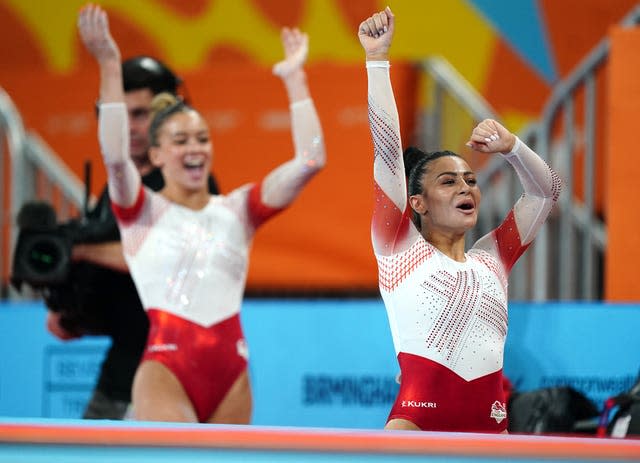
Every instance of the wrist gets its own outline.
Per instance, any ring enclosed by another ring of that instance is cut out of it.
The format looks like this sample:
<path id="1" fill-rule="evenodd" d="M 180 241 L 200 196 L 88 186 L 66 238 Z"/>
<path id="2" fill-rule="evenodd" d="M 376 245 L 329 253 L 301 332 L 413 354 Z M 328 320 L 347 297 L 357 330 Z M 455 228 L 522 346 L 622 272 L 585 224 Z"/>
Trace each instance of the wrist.
<path id="1" fill-rule="evenodd" d="M 309 92 L 307 84 L 306 75 L 303 70 L 298 70 L 282 78 L 284 83 L 289 100 L 291 102 L 307 98 L 309 96 Z"/>
<path id="2" fill-rule="evenodd" d="M 372 50 L 365 53 L 366 59 L 368 61 L 389 61 L 389 50 L 387 49 L 379 49 L 375 50 Z"/>
<path id="3" fill-rule="evenodd" d="M 366 61 L 387 61 L 389 60 L 389 56 L 388 52 L 376 52 L 366 53 Z"/>
<path id="4" fill-rule="evenodd" d="M 282 76 L 282 80 L 287 87 L 297 85 L 306 84 L 306 74 L 303 68 L 299 68 L 287 74 Z"/>
<path id="5" fill-rule="evenodd" d="M 517 138 L 514 134 L 510 133 L 510 138 L 508 146 L 508 148 L 503 151 L 502 150 L 500 154 L 507 155 L 513 152 L 516 146 L 517 142 Z"/>

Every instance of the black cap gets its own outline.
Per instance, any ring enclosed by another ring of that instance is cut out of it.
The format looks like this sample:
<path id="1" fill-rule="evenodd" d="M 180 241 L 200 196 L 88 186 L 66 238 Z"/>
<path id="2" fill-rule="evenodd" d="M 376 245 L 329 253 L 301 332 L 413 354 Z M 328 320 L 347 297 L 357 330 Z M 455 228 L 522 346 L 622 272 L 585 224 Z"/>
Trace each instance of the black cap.
<path id="1" fill-rule="evenodd" d="M 138 56 L 123 61 L 122 66 L 123 84 L 125 92 L 149 87 L 154 95 L 163 92 L 169 92 L 177 95 L 177 88 L 183 82 L 167 66 L 160 61 L 150 56 Z"/>

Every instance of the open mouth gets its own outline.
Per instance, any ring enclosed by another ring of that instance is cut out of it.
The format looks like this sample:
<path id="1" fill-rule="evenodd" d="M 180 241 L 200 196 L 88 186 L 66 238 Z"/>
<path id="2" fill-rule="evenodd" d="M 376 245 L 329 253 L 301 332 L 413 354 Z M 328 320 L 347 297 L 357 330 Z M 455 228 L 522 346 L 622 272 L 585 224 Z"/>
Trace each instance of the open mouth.
<path id="1" fill-rule="evenodd" d="M 205 162 L 203 158 L 199 158 L 201 159 L 186 159 L 183 163 L 184 168 L 186 169 L 195 170 L 200 169 L 204 166 Z"/>
<path id="2" fill-rule="evenodd" d="M 471 201 L 465 201 L 456 206 L 456 207 L 464 211 L 470 211 L 474 209 L 475 207 L 474 203 Z"/>

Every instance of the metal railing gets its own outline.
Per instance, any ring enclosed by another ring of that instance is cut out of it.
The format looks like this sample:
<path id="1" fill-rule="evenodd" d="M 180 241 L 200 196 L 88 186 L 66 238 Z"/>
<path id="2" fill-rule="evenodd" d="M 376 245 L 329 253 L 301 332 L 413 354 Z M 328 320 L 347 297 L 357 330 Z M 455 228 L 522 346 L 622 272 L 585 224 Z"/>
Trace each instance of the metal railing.
<path id="1" fill-rule="evenodd" d="M 569 76 L 556 85 L 550 99 L 543 112 L 540 122 L 537 151 L 548 159 L 557 156 L 562 158 L 563 170 L 574 175 L 579 164 L 578 155 L 583 153 L 582 176 L 565 175 L 565 192 L 560 199 L 561 218 L 555 239 L 563 246 L 558 246 L 556 260 L 557 274 L 556 287 L 550 286 L 555 282 L 545 277 L 544 271 L 539 265 L 534 277 L 541 281 L 534 294 L 534 299 L 542 299 L 550 293 L 561 299 L 597 299 L 602 297 L 602 263 L 606 246 L 606 226 L 597 207 L 595 186 L 596 146 L 603 135 L 595 118 L 598 111 L 598 88 L 596 84 L 598 73 L 605 69 L 610 47 L 610 40 L 606 37 L 589 53 Z M 624 28 L 640 24 L 640 5 L 634 8 L 620 23 Z M 536 260 L 540 262 L 548 259 L 540 248 L 536 254 Z M 579 115 L 576 109 L 582 101 L 583 112 Z M 546 232 L 541 238 L 546 242 L 550 238 Z M 575 189 L 582 190 L 582 196 L 575 194 Z"/>
<path id="2" fill-rule="evenodd" d="M 423 73 L 423 92 L 426 103 L 418 118 L 416 143 L 425 150 L 432 151 L 446 148 L 462 153 L 470 152 L 463 147 L 473 127 L 480 121 L 487 118 L 499 120 L 499 115 L 484 98 L 442 57 L 432 57 L 420 62 L 420 68 Z M 483 156 L 470 160 L 478 172 L 479 183 L 483 186 L 483 201 L 479 211 L 478 224 L 469 234 L 467 242 L 468 247 L 489 230 L 495 228 L 502 220 L 509 209 L 521 194 L 520 184 L 514 172 L 506 162 L 499 157 L 489 157 Z M 513 269 L 510 278 L 510 298 L 515 299 L 528 299 L 530 272 L 530 256 L 527 252 Z M 531 132 L 519 135 L 525 143 L 530 144 Z M 480 168 L 475 164 L 485 160 L 485 165 Z"/>
<path id="3" fill-rule="evenodd" d="M 596 146 L 602 135 L 596 122 L 598 95 L 597 77 L 605 68 L 610 47 L 609 38 L 604 38 L 569 75 L 555 86 L 538 122 L 529 126 L 519 134 L 520 138 L 560 173 L 564 183 L 563 192 L 555 209 L 528 252 L 524 254 L 513 270 L 510 280 L 510 299 L 537 300 L 559 299 L 590 300 L 602 298 L 602 263 L 607 242 L 606 226 L 597 207 L 595 186 Z M 418 143 L 428 150 L 462 147 L 462 142 L 449 134 L 465 130 L 467 135 L 474 124 L 485 118 L 500 118 L 489 104 L 456 72 L 442 58 L 429 58 L 420 65 L 426 76 L 429 102 L 425 111 L 419 115 Z M 521 194 L 520 184 L 512 168 L 498 156 L 478 169 L 479 182 L 483 187 L 483 201 L 476 230 L 469 237 L 470 243 L 499 224 L 508 210 Z M 640 23 L 640 6 L 637 6 L 619 24 L 623 26 L 631 26 Z M 457 106 L 456 110 L 447 109 L 447 105 Z M 577 107 L 584 109 L 577 115 Z M 464 115 L 462 123 L 457 117 Z"/>
<path id="4" fill-rule="evenodd" d="M 4 211 L 0 219 L 0 282 L 2 286 L 0 296 L 15 298 L 19 296 L 9 286 L 10 264 L 18 233 L 16 219 L 17 214 L 24 202 L 39 199 L 54 203 L 60 220 L 66 219 L 80 211 L 85 203 L 85 189 L 83 184 L 66 165 L 39 136 L 25 130 L 19 113 L 8 94 L 0 87 L 0 179 L 10 178 L 9 198 L 4 197 L 5 188 L 0 188 L 0 203 Z"/>
<path id="5" fill-rule="evenodd" d="M 425 105 L 427 110 L 419 112 L 419 117 L 416 141 L 420 147 L 428 151 L 440 150 L 444 146 L 465 144 L 469 132 L 465 132 L 461 126 L 472 128 L 477 122 L 487 118 L 497 119 L 498 115 L 490 105 L 446 59 L 439 57 L 431 57 L 419 63 L 420 70 L 424 73 L 423 86 L 423 93 L 427 101 Z"/>

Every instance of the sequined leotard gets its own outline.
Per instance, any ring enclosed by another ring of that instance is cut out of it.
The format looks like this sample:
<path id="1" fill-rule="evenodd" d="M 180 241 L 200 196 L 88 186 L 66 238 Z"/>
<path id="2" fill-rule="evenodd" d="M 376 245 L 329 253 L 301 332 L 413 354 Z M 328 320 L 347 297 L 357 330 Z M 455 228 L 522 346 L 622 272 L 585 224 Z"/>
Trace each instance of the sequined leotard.
<path id="1" fill-rule="evenodd" d="M 109 188 L 121 231 L 124 253 L 144 307 L 150 318 L 150 333 L 143 360 L 157 360 L 169 368 L 180 381 L 195 407 L 200 421 L 207 421 L 240 374 L 245 370 L 248 353 L 240 325 L 239 314 L 247 273 L 250 245 L 256 229 L 268 219 L 291 203 L 305 184 L 324 164 L 324 150 L 320 126 L 312 100 L 304 100 L 291 105 L 295 157 L 272 171 L 262 182 L 243 186 L 226 195 L 213 196 L 202 210 L 192 210 L 171 202 L 161 195 L 142 187 L 127 153 L 126 128 L 127 116 L 124 104 L 101 105 L 100 116 L 101 141 L 106 165 L 109 172 Z"/>
<path id="2" fill-rule="evenodd" d="M 550 212 L 560 192 L 560 178 L 533 152 L 518 139 L 512 152 L 504 157 L 515 169 L 523 185 L 524 193 L 499 227 L 476 242 L 466 255 L 466 261 L 462 263 L 452 260 L 426 241 L 410 220 L 397 111 L 390 82 L 388 62 L 369 62 L 367 66 L 370 123 L 374 146 L 375 203 L 372 224 L 372 240 L 379 270 L 379 286 L 386 308 L 402 378 L 399 394 L 388 419 L 401 418 L 411 421 L 423 430 L 497 432 L 505 430 L 507 423 L 502 382 L 503 350 L 507 329 L 507 279 L 512 266 L 529 245 Z"/>

